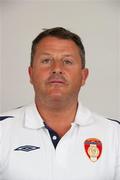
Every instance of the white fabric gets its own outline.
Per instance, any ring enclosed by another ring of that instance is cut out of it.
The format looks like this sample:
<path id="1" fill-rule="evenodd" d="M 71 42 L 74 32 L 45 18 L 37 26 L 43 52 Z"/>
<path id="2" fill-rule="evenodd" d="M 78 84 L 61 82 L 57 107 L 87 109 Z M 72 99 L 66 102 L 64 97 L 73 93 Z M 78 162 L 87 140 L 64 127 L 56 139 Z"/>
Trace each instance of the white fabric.
<path id="1" fill-rule="evenodd" d="M 3 116 L 15 116 L 12 118 L 7 118 L 0 122 L 0 180 L 120 180 L 120 126 L 118 123 L 111 121 L 92 113 L 87 109 L 80 104 L 78 107 L 78 109 L 74 123 L 72 123 L 71 129 L 62 137 L 55 149 L 52 143 L 48 130 L 44 127 L 44 123 L 37 110 L 35 104 L 34 104 L 0 115 Z M 102 144 L 102 151 L 101 155 L 98 160 L 94 162 L 90 160 L 85 150 L 84 144 L 85 140 L 90 138 L 95 138 L 100 140 Z M 27 152 L 22 150 L 16 151 L 14 149 L 28 145 L 35 146 L 40 148 L 33 150 Z"/>

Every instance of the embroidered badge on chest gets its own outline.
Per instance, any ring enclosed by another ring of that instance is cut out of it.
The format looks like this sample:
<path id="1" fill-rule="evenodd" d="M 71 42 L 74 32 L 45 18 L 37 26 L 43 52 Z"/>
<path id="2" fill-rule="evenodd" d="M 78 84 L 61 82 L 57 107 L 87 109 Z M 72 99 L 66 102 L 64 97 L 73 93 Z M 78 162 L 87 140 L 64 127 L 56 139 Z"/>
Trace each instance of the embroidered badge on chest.
<path id="1" fill-rule="evenodd" d="M 29 145 L 23 145 L 25 146 L 21 146 L 15 149 L 15 151 L 22 151 L 27 152 L 35 150 L 40 149 L 40 147 Z"/>
<path id="2" fill-rule="evenodd" d="M 84 143 L 84 147 L 87 155 L 92 162 L 96 162 L 99 158 L 101 156 L 102 150 L 102 144 L 100 140 L 95 138 L 88 138 L 90 139 L 86 139 Z"/>

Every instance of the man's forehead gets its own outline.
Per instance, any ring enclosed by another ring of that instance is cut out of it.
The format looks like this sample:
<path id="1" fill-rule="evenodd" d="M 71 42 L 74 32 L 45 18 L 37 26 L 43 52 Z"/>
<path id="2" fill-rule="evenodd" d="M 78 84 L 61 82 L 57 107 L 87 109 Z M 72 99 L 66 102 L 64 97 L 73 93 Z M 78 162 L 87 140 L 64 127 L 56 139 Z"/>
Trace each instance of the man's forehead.
<path id="1" fill-rule="evenodd" d="M 75 51 L 80 51 L 79 47 L 77 46 L 73 40 L 67 39 L 63 39 L 50 36 L 44 38 L 37 44 L 36 49 L 39 49 L 43 51 L 46 50 L 46 51 L 53 50 L 60 50 L 61 52 L 63 51 L 67 51 L 65 52 L 70 51 L 72 51 L 70 52 L 77 50 Z"/>
<path id="2" fill-rule="evenodd" d="M 52 52 L 40 52 L 40 56 L 43 57 L 51 57 L 53 55 Z M 63 51 L 61 54 L 60 52 L 61 56 L 66 57 L 74 57 L 74 54 L 72 53 Z"/>
<path id="3" fill-rule="evenodd" d="M 56 46 L 62 46 L 60 45 L 65 46 L 67 46 L 64 44 L 68 44 L 69 46 L 69 44 L 75 46 L 77 46 L 73 40 L 71 39 L 65 39 L 52 36 L 49 36 L 45 37 L 38 42 L 37 46 L 40 46 L 44 44 L 47 45 L 52 44 L 56 44 L 54 43 L 59 44 Z"/>

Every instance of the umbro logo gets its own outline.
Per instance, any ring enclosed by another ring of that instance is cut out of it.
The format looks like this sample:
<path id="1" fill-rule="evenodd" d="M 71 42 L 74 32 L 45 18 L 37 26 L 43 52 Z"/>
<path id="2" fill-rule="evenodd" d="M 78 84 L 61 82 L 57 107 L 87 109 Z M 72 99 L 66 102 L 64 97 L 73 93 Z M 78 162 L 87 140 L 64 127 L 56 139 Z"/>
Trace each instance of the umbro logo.
<path id="1" fill-rule="evenodd" d="M 40 149 L 40 147 L 29 145 L 23 145 L 25 146 L 21 146 L 15 149 L 15 151 L 23 151 L 27 152 L 35 150 Z"/>

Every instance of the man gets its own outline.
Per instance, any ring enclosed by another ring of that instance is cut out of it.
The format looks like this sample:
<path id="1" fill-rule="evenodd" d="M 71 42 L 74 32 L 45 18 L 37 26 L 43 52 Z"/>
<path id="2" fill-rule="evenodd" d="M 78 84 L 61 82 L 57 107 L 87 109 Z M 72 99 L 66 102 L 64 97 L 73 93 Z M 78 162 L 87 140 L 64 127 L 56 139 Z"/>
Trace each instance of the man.
<path id="1" fill-rule="evenodd" d="M 0 116 L 0 180 L 120 180 L 120 130 L 119 123 L 111 120 L 106 119 L 93 113 L 86 108 L 82 106 L 78 99 L 78 94 L 81 87 L 85 84 L 88 74 L 88 70 L 85 66 L 85 51 L 83 45 L 79 36 L 61 27 L 58 27 L 46 30 L 39 34 L 33 42 L 31 54 L 31 63 L 29 69 L 30 80 L 34 88 L 35 94 L 35 103 L 4 114 Z"/>

